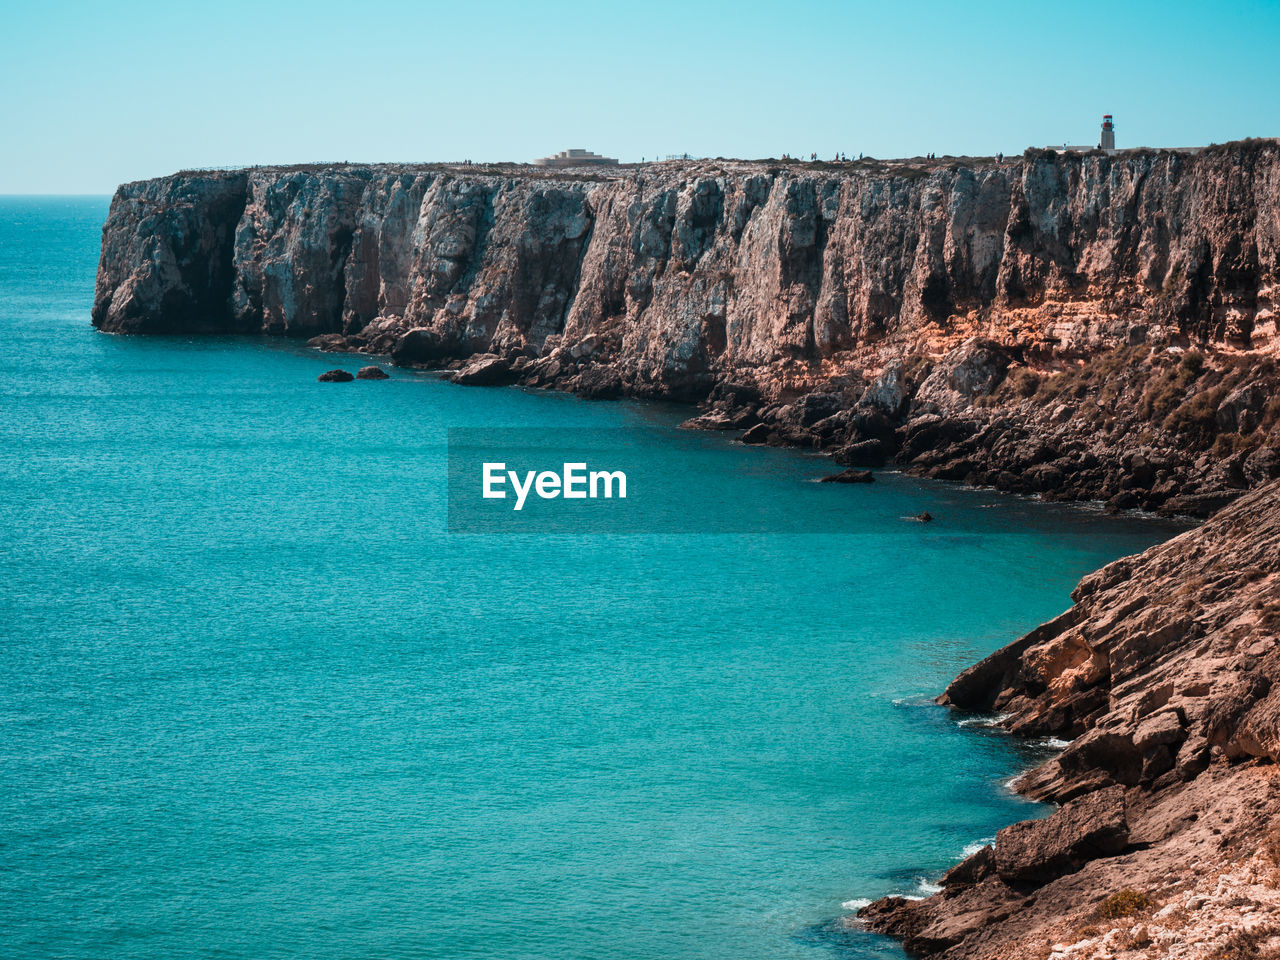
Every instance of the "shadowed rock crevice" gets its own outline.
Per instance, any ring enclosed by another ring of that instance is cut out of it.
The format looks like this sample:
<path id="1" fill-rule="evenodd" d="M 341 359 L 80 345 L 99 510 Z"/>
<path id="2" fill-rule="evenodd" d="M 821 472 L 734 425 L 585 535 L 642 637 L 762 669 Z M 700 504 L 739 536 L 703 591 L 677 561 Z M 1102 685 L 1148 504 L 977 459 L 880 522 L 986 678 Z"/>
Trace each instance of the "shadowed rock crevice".
<path id="1" fill-rule="evenodd" d="M 236 274 L 234 262 L 235 234 L 246 205 L 247 176 L 243 174 L 186 177 L 154 182 L 156 189 L 131 196 L 117 195 L 105 226 L 92 317 L 93 325 L 106 331 L 144 333 L 199 333 L 244 332 L 251 328 L 237 323 L 231 312 L 230 301 Z M 106 243 L 108 237 L 124 242 Z"/>

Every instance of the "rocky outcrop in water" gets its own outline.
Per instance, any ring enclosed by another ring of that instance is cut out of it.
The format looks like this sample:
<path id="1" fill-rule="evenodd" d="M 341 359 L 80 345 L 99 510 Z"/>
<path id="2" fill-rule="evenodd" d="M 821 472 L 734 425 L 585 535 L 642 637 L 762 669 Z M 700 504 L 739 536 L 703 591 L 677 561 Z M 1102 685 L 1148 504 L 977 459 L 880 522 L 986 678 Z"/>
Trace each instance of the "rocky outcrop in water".
<path id="1" fill-rule="evenodd" d="M 510 379 L 598 396 L 662 396 L 702 402 L 707 425 L 755 428 L 759 440 L 820 447 L 850 465 L 896 464 L 919 474 L 1053 497 L 1109 499 L 1112 505 L 1204 514 L 1280 473 L 1276 298 L 1280 241 L 1280 147 L 1266 140 L 1212 148 L 1194 156 L 1146 151 L 1111 156 L 1037 154 L 1002 163 L 949 160 L 824 164 L 713 162 L 659 164 L 577 174 L 520 167 L 319 167 L 188 174 L 124 185 L 116 194 L 104 232 L 93 320 L 111 332 L 255 332 L 316 339 L 319 347 L 389 355 L 399 364 L 440 367 L 491 354 L 507 365 Z"/>
<path id="2" fill-rule="evenodd" d="M 862 921 L 904 940 L 909 952 L 952 960 L 1025 956 L 1070 958 L 1256 956 L 1230 941 L 1243 931 L 1259 930 L 1256 947 L 1280 934 L 1280 643 L 1280 483 L 1271 483 L 1221 511 L 1199 528 L 1089 575 L 1076 587 L 1072 609 L 966 671 L 950 685 L 940 701 L 964 711 L 996 712 L 1011 734 L 1070 740 L 1063 752 L 1019 778 L 1014 788 L 1029 797 L 1063 804 L 1046 819 L 1007 826 L 983 849 L 945 875 L 941 892 L 919 902 L 892 896 L 863 909 Z"/>

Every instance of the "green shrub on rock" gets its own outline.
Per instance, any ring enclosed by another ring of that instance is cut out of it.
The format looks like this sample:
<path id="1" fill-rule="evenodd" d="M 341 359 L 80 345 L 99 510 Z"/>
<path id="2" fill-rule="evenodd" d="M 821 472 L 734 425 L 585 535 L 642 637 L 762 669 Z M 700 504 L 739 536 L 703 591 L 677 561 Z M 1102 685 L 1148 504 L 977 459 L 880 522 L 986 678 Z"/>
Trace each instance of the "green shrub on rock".
<path id="1" fill-rule="evenodd" d="M 1126 888 L 1119 891 L 1106 898 L 1098 907 L 1098 915 L 1103 919 L 1112 920 L 1136 915 L 1149 910 L 1155 905 L 1153 900 L 1146 894 L 1135 890 Z"/>

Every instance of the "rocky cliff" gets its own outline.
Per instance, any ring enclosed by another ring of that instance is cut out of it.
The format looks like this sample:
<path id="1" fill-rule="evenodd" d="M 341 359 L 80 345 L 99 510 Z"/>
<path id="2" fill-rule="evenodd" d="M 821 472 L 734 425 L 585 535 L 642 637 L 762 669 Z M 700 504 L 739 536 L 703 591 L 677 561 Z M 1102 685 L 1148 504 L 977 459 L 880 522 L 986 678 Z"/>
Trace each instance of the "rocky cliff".
<path id="1" fill-rule="evenodd" d="M 1023 793 L 1062 805 L 1044 820 L 1013 825 L 946 876 L 942 892 L 921 902 L 888 897 L 865 910 L 861 921 L 901 938 L 914 953 L 951 958 L 1171 956 L 1261 956 L 1280 920 L 1280 836 L 1268 822 L 1280 809 L 1280 643 L 1280 383 L 1276 296 L 1280 247 L 1280 146 L 1270 140 L 1214 147 L 1197 154 L 1037 155 L 1004 162 L 911 161 L 822 164 L 711 162 L 549 173 L 520 168 L 336 166 L 184 174 L 120 187 L 104 230 L 93 323 L 109 333 L 261 333 L 308 338 L 319 348 L 391 355 L 397 363 L 452 370 L 459 383 L 519 382 L 601 395 L 667 396 L 703 404 L 690 426 L 741 431 L 743 441 L 813 445 L 848 465 L 894 464 L 916 473 L 1056 498 L 1104 497 L 1112 506 L 1216 516 L 1199 529 L 1084 579 L 1068 612 L 958 677 L 943 699 L 957 710 L 995 712 L 1012 734 L 1070 739 L 1069 748 L 1019 781 Z"/>
<path id="2" fill-rule="evenodd" d="M 960 958 L 1272 957 L 1280 955 L 1280 638 L 1280 484 L 1270 483 L 1222 510 L 1204 525 L 1137 556 L 1117 561 L 1080 581 L 1073 608 L 960 675 L 940 700 L 963 711 L 997 711 L 1000 725 L 1014 733 L 1071 740 L 1061 754 L 1024 775 L 1014 787 L 1027 796 L 1063 804 L 1048 818 L 1009 825 L 994 841 L 945 875 L 942 892 L 919 902 L 890 897 L 863 909 L 863 920 L 903 939 L 911 952 L 930 957 Z"/>
<path id="3" fill-rule="evenodd" d="M 484 382 L 517 381 L 602 395 L 668 396 L 705 403 L 694 425 L 748 430 L 748 441 L 813 444 L 854 465 L 894 462 L 916 473 L 1056 497 L 1110 498 L 1114 505 L 1203 514 L 1280 473 L 1277 455 L 1277 263 L 1280 256 L 1280 146 L 1263 140 L 1212 148 L 1197 155 L 1135 151 L 1117 156 L 1035 154 L 1011 161 L 863 161 L 845 164 L 701 162 L 548 173 L 525 167 L 321 167 L 182 174 L 120 187 L 104 230 L 93 321 L 109 332 L 247 332 L 311 338 L 322 348 L 390 354 L 398 363 L 439 368 L 483 357 Z"/>

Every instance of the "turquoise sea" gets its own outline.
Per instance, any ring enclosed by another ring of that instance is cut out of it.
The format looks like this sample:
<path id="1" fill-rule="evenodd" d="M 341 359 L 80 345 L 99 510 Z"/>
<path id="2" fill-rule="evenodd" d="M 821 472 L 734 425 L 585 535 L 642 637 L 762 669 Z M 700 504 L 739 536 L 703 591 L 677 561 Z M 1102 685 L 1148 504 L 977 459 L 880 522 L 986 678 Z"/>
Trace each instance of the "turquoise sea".
<path id="1" fill-rule="evenodd" d="M 851 900 L 916 891 L 1008 821 L 1041 813 L 1001 785 L 1043 751 L 957 719 L 929 701 L 957 671 L 1065 608 L 1079 575 L 1171 535 L 1173 526 L 882 475 L 872 486 L 812 485 L 831 465 L 799 452 L 739 447 L 724 436 L 676 430 L 687 410 L 499 388 L 465 388 L 400 370 L 386 383 L 317 384 L 322 370 L 368 362 L 255 339 L 120 338 L 95 333 L 88 322 L 105 198 L 5 198 L 0 207 L 0 958 L 520 958 L 900 958 L 897 945 L 840 923 Z M 537 533 L 450 534 L 446 519 L 446 433 L 461 427 L 622 430 L 672 484 L 659 509 L 692 517 L 723 503 L 750 503 L 785 532 Z M 845 518 L 837 533 L 807 521 L 816 504 Z M 939 519 L 926 526 L 899 519 L 924 509 Z"/>

